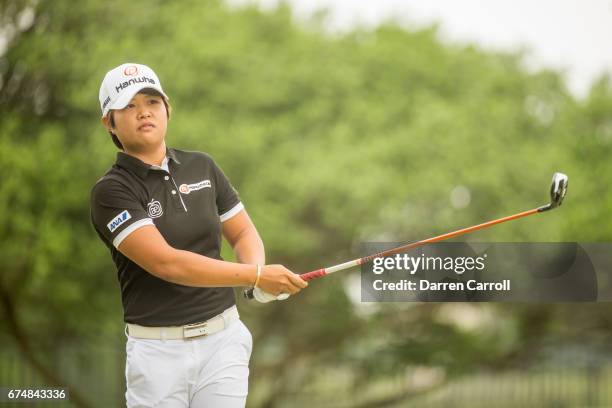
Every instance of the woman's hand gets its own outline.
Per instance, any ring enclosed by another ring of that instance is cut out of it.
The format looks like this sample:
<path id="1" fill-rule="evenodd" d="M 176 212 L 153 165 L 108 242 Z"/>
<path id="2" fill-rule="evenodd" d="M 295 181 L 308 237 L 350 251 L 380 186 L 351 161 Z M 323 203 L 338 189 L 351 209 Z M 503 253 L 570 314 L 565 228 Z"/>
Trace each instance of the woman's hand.
<path id="1" fill-rule="evenodd" d="M 262 267 L 258 285 L 257 286 L 267 293 L 277 296 L 282 293 L 293 295 L 297 293 L 302 289 L 307 287 L 308 283 L 302 279 L 299 275 L 292 272 L 282 265 L 266 265 Z"/>

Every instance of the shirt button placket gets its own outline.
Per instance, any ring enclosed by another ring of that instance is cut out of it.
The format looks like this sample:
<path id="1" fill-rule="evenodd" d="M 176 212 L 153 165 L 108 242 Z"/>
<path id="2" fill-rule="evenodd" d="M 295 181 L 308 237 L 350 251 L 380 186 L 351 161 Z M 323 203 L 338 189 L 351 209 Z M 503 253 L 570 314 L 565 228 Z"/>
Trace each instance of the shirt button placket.
<path id="1" fill-rule="evenodd" d="M 187 211 L 187 209 L 182 198 L 179 193 L 178 195 L 177 192 L 177 187 L 175 182 L 174 179 L 172 179 L 170 174 L 167 174 L 164 176 L 164 180 L 169 182 L 169 186 L 171 195 L 172 195 L 175 207 L 178 210 Z"/>

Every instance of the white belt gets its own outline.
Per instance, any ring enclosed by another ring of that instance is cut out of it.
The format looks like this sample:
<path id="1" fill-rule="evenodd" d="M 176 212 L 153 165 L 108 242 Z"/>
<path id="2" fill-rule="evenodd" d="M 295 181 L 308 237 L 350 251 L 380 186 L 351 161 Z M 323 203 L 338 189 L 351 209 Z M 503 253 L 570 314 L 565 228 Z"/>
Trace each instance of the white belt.
<path id="1" fill-rule="evenodd" d="M 182 326 L 158 327 L 147 327 L 134 324 L 127 324 L 128 334 L 132 337 L 144 339 L 155 339 L 168 340 L 183 339 L 195 337 L 206 336 L 224 330 L 232 321 L 240 319 L 236 306 L 234 305 L 218 315 L 204 322 L 190 324 Z"/>

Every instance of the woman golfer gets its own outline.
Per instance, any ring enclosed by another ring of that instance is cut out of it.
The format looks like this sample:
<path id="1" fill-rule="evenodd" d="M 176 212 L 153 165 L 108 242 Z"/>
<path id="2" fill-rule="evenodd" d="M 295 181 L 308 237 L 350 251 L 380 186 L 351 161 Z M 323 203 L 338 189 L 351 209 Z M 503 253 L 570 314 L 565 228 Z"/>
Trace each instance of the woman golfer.
<path id="1" fill-rule="evenodd" d="M 211 157 L 204 153 L 167 148 L 165 139 L 170 110 L 168 100 L 155 73 L 147 66 L 129 63 L 117 67 L 106 73 L 99 92 L 103 124 L 119 149 L 115 163 L 93 187 L 91 195 L 91 218 L 97 233 L 109 249 L 118 273 L 127 332 L 126 397 L 127 407 L 244 407 L 248 390 L 249 360 L 252 347 L 251 334 L 239 319 L 232 287 L 254 286 L 274 295 L 282 293 L 295 294 L 308 285 L 299 276 L 280 265 L 265 265 L 264 247 L 259 235 L 232 185 Z M 239 263 L 225 262 L 220 257 L 221 235 L 231 244 Z"/>

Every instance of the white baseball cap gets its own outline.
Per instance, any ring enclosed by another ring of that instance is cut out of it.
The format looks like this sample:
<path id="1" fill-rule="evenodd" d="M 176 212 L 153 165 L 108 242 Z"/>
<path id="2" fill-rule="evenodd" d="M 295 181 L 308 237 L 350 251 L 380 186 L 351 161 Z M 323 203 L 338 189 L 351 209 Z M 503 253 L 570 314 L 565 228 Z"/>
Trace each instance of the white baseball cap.
<path id="1" fill-rule="evenodd" d="M 99 99 L 103 118 L 112 109 L 123 109 L 138 92 L 145 88 L 151 88 L 158 91 L 167 100 L 169 99 L 162 89 L 159 79 L 152 69 L 145 65 L 133 63 L 125 63 L 107 72 L 102 82 L 99 93 Z"/>

